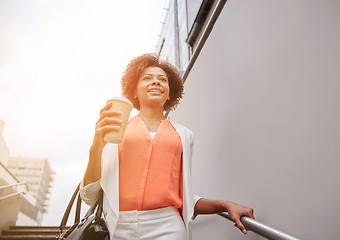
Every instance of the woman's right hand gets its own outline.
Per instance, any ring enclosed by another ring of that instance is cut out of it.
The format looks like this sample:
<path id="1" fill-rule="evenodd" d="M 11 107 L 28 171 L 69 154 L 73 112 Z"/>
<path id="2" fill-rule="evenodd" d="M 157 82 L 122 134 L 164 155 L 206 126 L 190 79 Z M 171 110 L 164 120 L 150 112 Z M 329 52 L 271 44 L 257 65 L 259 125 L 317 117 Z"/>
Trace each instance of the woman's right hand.
<path id="1" fill-rule="evenodd" d="M 87 168 L 84 177 L 84 187 L 88 184 L 92 183 L 100 179 L 101 175 L 101 159 L 102 151 L 106 143 L 104 140 L 104 136 L 107 132 L 111 131 L 115 131 L 119 130 L 121 124 L 121 120 L 117 117 L 122 113 L 119 111 L 114 111 L 110 110 L 112 103 L 111 101 L 108 101 L 105 107 L 100 110 L 100 117 L 96 124 L 94 137 L 92 145 L 90 149 L 89 156 L 89 160 Z"/>
<path id="2" fill-rule="evenodd" d="M 118 111 L 110 110 L 112 103 L 112 101 L 108 101 L 106 105 L 100 110 L 100 117 L 98 121 L 96 122 L 95 133 L 93 141 L 91 148 L 93 149 L 94 148 L 101 151 L 104 147 L 106 143 L 104 140 L 104 136 L 107 132 L 114 131 L 118 131 L 122 122 L 123 121 L 116 117 L 121 114 L 121 111 Z"/>

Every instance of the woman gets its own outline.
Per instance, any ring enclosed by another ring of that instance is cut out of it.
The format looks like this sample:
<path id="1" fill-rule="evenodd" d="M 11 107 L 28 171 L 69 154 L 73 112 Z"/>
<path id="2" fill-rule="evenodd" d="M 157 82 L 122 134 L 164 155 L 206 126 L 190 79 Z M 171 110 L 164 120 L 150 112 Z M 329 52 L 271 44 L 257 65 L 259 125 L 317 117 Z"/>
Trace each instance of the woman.
<path id="1" fill-rule="evenodd" d="M 123 95 L 131 101 L 139 113 L 128 122 L 123 140 L 120 144 L 106 144 L 103 139 L 104 134 L 109 131 L 117 131 L 120 126 L 120 120 L 116 117 L 121 113 L 114 111 L 110 111 L 111 101 L 100 112 L 100 117 L 96 124 L 95 136 L 90 150 L 88 166 L 81 185 L 81 197 L 88 204 L 92 205 L 101 187 L 104 193 L 103 206 L 104 217 L 110 233 L 110 239 L 190 239 L 190 221 L 200 214 L 212 214 L 227 211 L 237 226 L 245 235 L 247 231 L 240 221 L 240 217 L 247 216 L 254 218 L 252 209 L 229 201 L 204 199 L 193 195 L 191 188 L 191 158 L 193 147 L 193 132 L 180 124 L 168 121 L 164 115 L 164 111 L 173 110 L 179 102 L 183 92 L 183 82 L 176 68 L 166 61 L 160 61 L 155 54 L 145 54 L 132 60 L 127 67 L 121 81 Z"/>

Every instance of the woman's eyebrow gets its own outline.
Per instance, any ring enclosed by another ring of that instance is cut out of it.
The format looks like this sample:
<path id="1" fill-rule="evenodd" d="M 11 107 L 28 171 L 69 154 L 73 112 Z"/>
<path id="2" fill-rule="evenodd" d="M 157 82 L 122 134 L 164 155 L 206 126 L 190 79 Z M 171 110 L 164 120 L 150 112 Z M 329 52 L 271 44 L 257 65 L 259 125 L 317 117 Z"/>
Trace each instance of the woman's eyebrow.
<path id="1" fill-rule="evenodd" d="M 168 77 L 166 75 L 160 74 L 156 76 L 160 77 Z M 153 76 L 153 74 L 147 74 L 149 73 L 145 74 L 143 75 L 145 76 Z"/>

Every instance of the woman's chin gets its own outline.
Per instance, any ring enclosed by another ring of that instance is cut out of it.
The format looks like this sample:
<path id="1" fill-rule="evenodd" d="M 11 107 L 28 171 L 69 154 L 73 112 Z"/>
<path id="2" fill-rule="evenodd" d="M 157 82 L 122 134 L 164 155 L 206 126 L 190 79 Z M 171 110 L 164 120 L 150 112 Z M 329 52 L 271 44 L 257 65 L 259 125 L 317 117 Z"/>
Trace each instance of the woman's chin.
<path id="1" fill-rule="evenodd" d="M 141 105 L 156 107 L 164 107 L 164 105 L 166 101 L 166 99 L 154 97 L 155 98 L 150 98 L 146 101 L 145 101 L 142 103 L 141 101 L 140 104 Z"/>

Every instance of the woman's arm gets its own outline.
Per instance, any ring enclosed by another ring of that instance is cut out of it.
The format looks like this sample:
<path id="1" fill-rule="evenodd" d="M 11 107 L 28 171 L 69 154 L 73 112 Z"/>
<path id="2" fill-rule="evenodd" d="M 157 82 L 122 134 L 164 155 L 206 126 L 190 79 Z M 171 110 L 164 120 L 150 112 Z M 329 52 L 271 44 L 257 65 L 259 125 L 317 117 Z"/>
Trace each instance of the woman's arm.
<path id="1" fill-rule="evenodd" d="M 103 148 L 98 148 L 91 146 L 89 153 L 89 159 L 86 171 L 84 177 L 84 186 L 97 181 L 101 178 L 101 156 Z"/>
<path id="2" fill-rule="evenodd" d="M 110 110 L 112 102 L 110 100 L 100 111 L 100 117 L 96 124 L 94 139 L 91 148 L 90 148 L 88 165 L 84 177 L 84 186 L 97 181 L 101 178 L 101 157 L 103 149 L 106 144 L 104 140 L 104 135 L 109 131 L 118 131 L 120 127 L 122 121 L 114 117 L 122 113 L 119 111 L 114 111 Z"/>
<path id="3" fill-rule="evenodd" d="M 214 214 L 222 212 L 228 212 L 231 218 L 235 223 L 235 225 L 234 226 L 238 228 L 246 235 L 247 231 L 243 224 L 241 223 L 240 218 L 243 216 L 248 216 L 246 217 L 254 218 L 253 211 L 253 209 L 244 206 L 230 201 L 220 200 L 215 200 L 202 198 L 197 201 L 197 202 L 194 209 L 194 215 L 195 217 L 200 214 Z"/>

